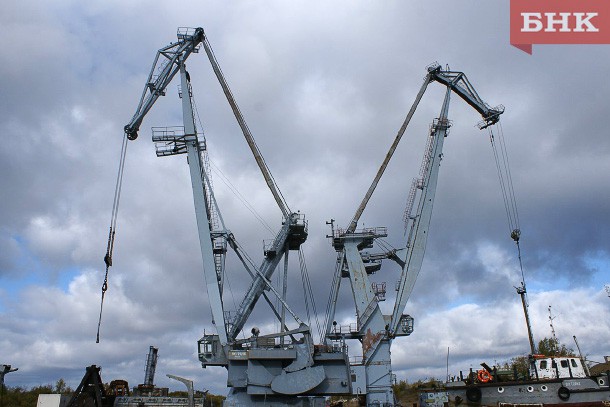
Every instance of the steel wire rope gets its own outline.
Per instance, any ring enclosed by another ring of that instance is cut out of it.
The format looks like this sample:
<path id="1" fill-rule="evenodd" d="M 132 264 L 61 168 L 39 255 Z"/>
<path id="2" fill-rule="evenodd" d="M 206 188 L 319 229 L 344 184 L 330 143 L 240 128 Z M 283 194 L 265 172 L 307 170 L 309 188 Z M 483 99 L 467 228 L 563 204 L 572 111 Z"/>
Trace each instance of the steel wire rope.
<path id="1" fill-rule="evenodd" d="M 342 262 L 343 251 L 337 255 L 337 259 L 329 296 L 328 301 L 326 306 L 324 324 L 325 330 L 329 327 L 331 314 L 331 310 L 333 305 L 333 293 L 338 289 L 337 287 L 338 283 L 339 285 Z M 326 331 L 320 331 L 320 343 L 325 343 Z"/>
<path id="2" fill-rule="evenodd" d="M 252 214 L 270 233 L 274 233 L 271 228 L 258 213 L 255 209 L 239 191 L 237 187 L 231 183 L 229 179 L 220 169 L 207 154 L 208 160 L 212 167 L 212 169 L 225 185 Z M 198 123 L 203 135 L 203 124 L 194 97 L 191 97 Z M 231 284 L 231 278 L 226 278 L 234 309 L 237 309 L 237 306 Z M 250 264 L 255 267 L 253 262 L 242 247 L 240 248 Z M 210 180 L 210 187 L 212 186 L 211 179 L 211 174 L 207 174 Z M 242 336 L 245 340 L 245 334 L 242 330 Z M 207 142 L 204 134 L 204 141 L 207 145 Z M 206 151 L 207 153 L 207 146 Z"/>
<path id="3" fill-rule="evenodd" d="M 227 283 L 229 287 L 229 291 L 232 299 L 234 309 L 237 309 L 237 306 L 234 295 L 231 285 L 230 278 L 226 278 Z M 245 335 L 242 330 L 243 339 L 244 338 L 245 340 Z M 226 330 L 226 325 L 225 328 Z M 224 324 L 224 321 L 223 322 Z"/>
<path id="4" fill-rule="evenodd" d="M 318 330 L 318 333 L 322 332 L 317 312 L 315 301 L 307 267 L 306 264 L 304 254 L 302 248 L 299 248 L 299 262 L 302 276 L 305 300 L 306 305 L 306 309 L 308 316 L 308 323 L 311 330 L 311 319 L 309 313 L 309 307 L 307 301 L 307 293 L 310 297 L 311 301 L 311 309 L 313 312 L 317 330 Z"/>
<path id="5" fill-rule="evenodd" d="M 286 200 L 278 186 L 277 182 L 275 180 L 273 174 L 269 170 L 265 160 L 259 149 L 257 144 L 253 137 L 251 137 L 251 142 L 265 168 L 267 169 L 267 173 L 269 176 L 277 192 L 281 198 L 282 203 L 290 214 L 292 212 Z M 220 66 L 217 61 L 215 54 L 206 36 L 204 40 L 205 46 L 209 49 L 211 57 L 214 61 L 213 65 L 217 68 L 219 72 L 221 77 L 224 78 L 224 75 Z M 251 136 L 251 132 L 248 125 L 245 121 L 237 103 L 234 103 L 234 106 L 238 114 L 242 119 L 240 124 L 243 125 L 247 132 Z M 226 90 L 233 101 L 234 99 L 232 93 L 225 80 Z"/>
<path id="6" fill-rule="evenodd" d="M 510 174 L 508 159 L 506 149 L 502 147 L 503 145 L 502 141 L 499 142 L 500 146 L 500 151 L 498 154 L 498 149 L 494 133 L 490 126 L 488 130 L 497 171 L 508 223 L 510 234 L 519 229 L 518 216 L 516 204 L 516 200 L 514 194 L 514 189 L 512 186 L 512 178 Z M 502 139 L 499 131 L 498 139 Z"/>
<path id="7" fill-rule="evenodd" d="M 376 239 L 379 246 L 385 250 L 388 251 L 395 251 L 396 249 L 393 245 L 386 240 L 382 238 L 377 238 L 379 239 Z"/>
<path id="8" fill-rule="evenodd" d="M 256 210 L 248 201 L 239 191 L 239 190 L 220 169 L 211 159 L 210 163 L 214 172 L 219 175 L 220 179 L 235 196 L 254 217 L 260 222 L 263 227 L 273 234 L 274 232 L 269 225 Z"/>
<path id="9" fill-rule="evenodd" d="M 519 216 L 517 208 L 517 203 L 514 190 L 514 185 L 512 181 L 512 175 L 504 136 L 502 124 L 498 121 L 499 137 L 500 143 L 503 159 L 505 165 L 508 182 L 509 191 L 512 198 L 515 219 L 517 228 L 519 228 Z"/>
<path id="10" fill-rule="evenodd" d="M 194 109 L 194 113 L 202 133 L 204 142 L 206 146 L 204 153 L 206 154 L 207 158 L 207 162 L 216 167 L 210 158 L 207 149 L 207 141 L 205 138 L 204 126 L 199 113 L 195 98 L 189 93 Z M 238 308 L 237 307 L 233 290 L 232 291 L 231 280 L 230 278 L 225 278 L 229 289 L 229 294 L 230 294 L 234 309 Z M 210 189 L 214 188 L 213 187 L 211 174 L 209 172 L 209 167 L 202 166 L 202 170 L 206 171 L 208 179 L 208 184 Z M 222 329 L 226 329 L 226 325 L 224 321 L 221 322 L 225 325 Z M 245 335 L 242 331 L 243 338 L 245 339 Z M 226 184 L 222 178 L 221 176 L 221 181 Z M 216 210 L 219 211 L 218 207 Z M 215 196 L 213 199 L 215 200 Z"/>
<path id="11" fill-rule="evenodd" d="M 515 228 L 512 233 L 516 235 L 511 234 L 511 237 L 515 240 L 517 248 L 519 264 L 523 283 L 525 287 L 525 282 L 519 238 L 520 238 L 520 225 L 516 199 L 514 191 L 514 185 L 512 181 L 512 175 L 509 163 L 508 154 L 505 141 L 502 124 L 498 121 L 498 130 L 501 152 L 503 158 L 504 166 L 506 170 L 506 175 L 508 182 L 508 187 L 509 193 L 512 199 L 512 204 L 515 222 Z M 527 292 L 526 294 L 526 300 L 527 298 Z"/>
<path id="12" fill-rule="evenodd" d="M 275 320 L 274 318 L 274 329 L 277 333 L 278 332 L 282 331 L 282 321 L 280 321 L 276 318 Z M 279 291 L 281 282 L 280 276 L 283 274 L 278 272 L 276 276 L 276 286 Z M 280 308 L 280 302 L 278 297 L 275 297 L 275 304 L 276 308 Z M 286 300 L 286 298 L 283 299 Z"/>
<path id="13" fill-rule="evenodd" d="M 121 147 L 118 172 L 116 180 L 115 187 L 109 232 L 107 247 L 107 251 L 104 257 L 105 269 L 105 275 L 101 290 L 101 294 L 100 309 L 96 337 L 96 343 L 99 343 L 100 339 L 100 334 L 101 324 L 105 294 L 108 288 L 108 275 L 110 266 L 112 266 L 112 256 L 116 231 L 116 226 L 122 188 L 122 184 L 128 139 L 126 133 L 124 135 Z"/>
<path id="14" fill-rule="evenodd" d="M 198 109 L 195 98 L 191 94 L 191 99 L 193 104 L 194 110 L 199 126 L 204 137 L 204 141 L 206 144 L 206 150 L 205 150 L 208 160 L 207 160 L 213 168 L 212 169 L 219 176 L 221 180 L 235 195 L 258 220 L 272 233 L 273 232 L 264 221 L 256 212 L 254 208 L 247 201 L 232 184 L 230 181 L 214 163 L 207 152 L 207 142 L 203 128 L 203 124 Z M 232 287 L 230 278 L 226 278 L 226 279 L 234 309 L 237 309 L 237 305 Z M 210 188 L 213 188 L 211 175 L 208 171 L 208 181 Z M 253 264 L 246 252 L 240 247 L 250 263 Z M 245 340 L 245 334 L 242 330 L 242 336 Z M 234 239 L 234 241 L 237 246 L 237 242 Z M 224 329 L 226 329 L 225 325 Z"/>
<path id="15" fill-rule="evenodd" d="M 239 249 L 242 256 L 250 265 L 254 270 L 256 275 L 258 271 L 258 270 L 257 266 L 256 266 L 251 258 L 248 254 L 238 242 L 234 239 L 233 238 L 233 242 L 238 249 Z M 245 334 L 243 330 L 242 331 L 242 335 L 245 340 Z M 237 308 L 236 305 L 235 308 Z"/>
<path id="16" fill-rule="evenodd" d="M 274 233 L 272 229 L 264 220 L 256 210 L 239 191 L 239 190 L 220 169 L 213 161 L 208 155 L 208 161 L 213 168 L 211 169 L 219 176 L 221 180 L 238 199 L 254 216 L 261 224 L 264 227 L 271 233 Z M 203 124 L 201 119 L 199 113 L 195 99 L 192 96 L 191 99 L 193 102 L 194 111 L 197 118 L 198 123 L 204 136 L 204 140 L 207 145 L 207 143 L 203 129 Z M 207 174 L 210 179 L 210 185 L 212 185 L 211 178 L 211 174 Z M 206 149 L 207 152 L 207 146 Z"/>
<path id="17" fill-rule="evenodd" d="M 256 274 L 260 273 L 258 269 L 251 258 L 239 243 L 235 240 L 233 240 L 235 246 L 239 249 L 241 253 L 243 258 L 247 261 L 254 270 L 255 274 Z M 277 302 L 279 302 L 279 298 L 276 294 L 276 298 Z M 244 334 L 242 330 L 242 335 Z M 279 304 L 277 307 L 279 308 Z M 279 279 L 279 274 L 278 277 Z"/>
<path id="18" fill-rule="evenodd" d="M 526 290 L 522 256 L 520 248 L 520 238 L 521 232 L 519 222 L 519 218 L 514 190 L 506 145 L 503 133 L 503 128 L 499 122 L 496 126 L 498 129 L 497 135 L 500 153 L 498 153 L 493 131 L 491 127 L 488 128 L 491 143 L 499 179 L 508 222 L 510 235 L 516 244 L 520 271 L 522 279 L 522 288 Z M 524 291 L 526 303 L 528 306 L 527 293 L 528 292 Z"/>

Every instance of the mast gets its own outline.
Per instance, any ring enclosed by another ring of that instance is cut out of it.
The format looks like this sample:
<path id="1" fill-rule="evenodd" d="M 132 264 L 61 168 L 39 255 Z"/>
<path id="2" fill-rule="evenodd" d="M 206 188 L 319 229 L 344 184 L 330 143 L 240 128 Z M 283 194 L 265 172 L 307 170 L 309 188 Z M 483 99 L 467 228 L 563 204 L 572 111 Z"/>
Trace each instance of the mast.
<path id="1" fill-rule="evenodd" d="M 528 337 L 530 345 L 530 350 L 531 354 L 536 354 L 536 349 L 532 331 L 529 315 L 528 308 L 529 307 L 526 296 L 527 291 L 526 290 L 525 282 L 522 280 L 521 286 L 516 288 L 517 292 L 521 297 L 524 312 L 528 333 Z"/>

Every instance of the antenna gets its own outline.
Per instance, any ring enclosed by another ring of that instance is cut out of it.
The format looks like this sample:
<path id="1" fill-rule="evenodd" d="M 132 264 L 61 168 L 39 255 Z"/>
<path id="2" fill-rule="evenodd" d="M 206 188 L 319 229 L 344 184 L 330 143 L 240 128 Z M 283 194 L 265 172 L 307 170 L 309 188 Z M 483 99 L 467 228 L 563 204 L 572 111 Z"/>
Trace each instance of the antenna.
<path id="1" fill-rule="evenodd" d="M 557 353 L 558 348 L 559 346 L 559 342 L 557 342 L 557 337 L 555 334 L 555 328 L 553 325 L 553 320 L 558 317 L 557 316 L 553 316 L 553 314 L 551 310 L 551 306 L 549 304 L 549 325 L 551 325 L 551 334 L 553 337 L 553 354 Z"/>
<path id="2" fill-rule="evenodd" d="M 529 315 L 528 309 L 529 305 L 527 301 L 526 294 L 527 292 L 524 280 L 523 280 L 520 287 L 515 287 L 518 295 L 520 295 L 523 307 L 527 328 L 531 354 L 536 354 L 536 349 L 533 336 Z"/>
<path id="3" fill-rule="evenodd" d="M 590 376 L 591 374 L 588 366 L 586 362 L 586 358 L 583 357 L 580 347 L 577 340 L 577 338 L 574 334 L 573 338 L 575 342 L 576 346 L 580 356 L 581 362 L 585 370 L 587 375 Z"/>
<path id="4" fill-rule="evenodd" d="M 552 336 L 554 342 L 557 343 L 557 340 L 553 324 L 553 321 L 556 317 L 557 316 L 553 317 L 552 314 L 551 305 L 549 305 L 548 308 L 549 314 L 549 318 Z"/>
<path id="5" fill-rule="evenodd" d="M 449 357 L 450 349 L 448 346 L 447 350 L 446 367 L 446 382 L 449 382 Z"/>

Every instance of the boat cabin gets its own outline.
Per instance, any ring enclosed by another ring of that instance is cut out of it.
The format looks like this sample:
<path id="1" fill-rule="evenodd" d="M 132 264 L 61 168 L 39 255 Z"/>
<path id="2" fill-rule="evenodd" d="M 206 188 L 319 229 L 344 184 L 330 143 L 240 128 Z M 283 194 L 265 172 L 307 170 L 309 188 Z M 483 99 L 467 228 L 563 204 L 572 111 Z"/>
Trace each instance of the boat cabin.
<path id="1" fill-rule="evenodd" d="M 543 379 L 568 378 L 583 378 L 587 376 L 585 372 L 584 368 L 580 359 L 575 357 L 549 357 L 545 355 L 532 355 L 530 358 L 530 377 L 534 378 Z"/>

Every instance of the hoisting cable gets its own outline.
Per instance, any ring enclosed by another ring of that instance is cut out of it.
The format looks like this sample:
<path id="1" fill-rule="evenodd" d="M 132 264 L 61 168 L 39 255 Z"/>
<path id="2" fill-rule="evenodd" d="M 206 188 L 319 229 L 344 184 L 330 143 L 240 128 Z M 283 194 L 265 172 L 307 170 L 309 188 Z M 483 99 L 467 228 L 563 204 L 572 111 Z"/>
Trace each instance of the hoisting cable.
<path id="1" fill-rule="evenodd" d="M 326 334 L 329 333 L 331 321 L 331 313 L 334 319 L 334 313 L 336 302 L 336 297 L 332 294 L 338 292 L 341 278 L 341 270 L 343 266 L 344 254 L 342 251 L 337 254 L 337 258 L 335 266 L 335 271 L 333 274 L 333 279 L 329 296 L 325 312 L 324 326 L 327 331 L 320 331 L 320 343 L 325 343 Z"/>
<path id="2" fill-rule="evenodd" d="M 101 297 L 99 318 L 98 322 L 96 339 L 96 343 L 99 343 L 100 339 L 100 331 L 103 307 L 105 294 L 108 288 L 108 275 L 109 269 L 112 265 L 112 257 L 116 227 L 117 217 L 119 206 L 126 153 L 128 138 L 125 133 L 123 140 L 120 156 L 119 165 L 115 188 L 109 232 L 106 253 L 104 257 L 105 269 L 105 274 L 104 281 L 101 288 Z"/>
<path id="3" fill-rule="evenodd" d="M 387 167 L 413 116 L 417 108 L 420 101 L 424 94 L 431 79 L 430 73 L 428 73 L 425 78 L 423 83 L 402 125 L 399 130 L 373 180 L 362 201 L 356 211 L 347 230 L 349 232 L 354 232 L 357 226 L 359 220 Z"/>
<path id="4" fill-rule="evenodd" d="M 510 230 L 510 235 L 516 244 L 520 270 L 522 279 L 521 286 L 515 288 L 521 299 L 524 311 L 530 345 L 531 353 L 535 354 L 536 350 L 528 309 L 529 305 L 522 261 L 520 246 L 520 239 L 521 231 L 519 225 L 519 219 L 509 163 L 507 151 L 504 139 L 502 126 L 498 122 L 497 143 L 492 128 L 488 127 L 491 142 L 499 177 Z M 498 145 L 500 151 L 498 152 Z"/>
<path id="5" fill-rule="evenodd" d="M 219 176 L 219 178 L 222 182 L 244 206 L 259 222 L 262 226 L 266 228 L 269 232 L 273 234 L 275 233 L 271 227 L 262 217 L 238 189 L 222 171 L 214 162 L 210 160 L 211 167 L 215 174 Z"/>
<path id="6" fill-rule="evenodd" d="M 275 200 L 283 214 L 284 218 L 288 219 L 292 212 L 289 207 L 286 200 L 281 192 L 266 163 L 243 116 L 235 100 L 209 42 L 206 37 L 202 42 L 206 53 L 211 64 L 214 72 L 222 88 L 228 102 L 240 127 L 248 145 L 263 176 Z"/>
<path id="7" fill-rule="evenodd" d="M 492 128 L 488 127 L 489 134 L 497 170 L 507 217 L 508 224 L 512 238 L 515 240 L 513 233 L 519 229 L 519 220 L 516 202 L 506 147 L 503 136 L 501 125 L 498 124 L 497 141 Z"/>
<path id="8" fill-rule="evenodd" d="M 488 127 L 489 134 L 497 170 L 509 228 L 511 238 L 515 241 L 517 247 L 519 264 L 523 285 L 525 288 L 524 274 L 519 241 L 521 233 L 519 223 L 519 219 L 516 200 L 515 196 L 507 151 L 501 124 L 499 123 L 495 126 L 498 130 L 495 137 L 492 127 Z"/>
<path id="9" fill-rule="evenodd" d="M 311 327 L 310 307 L 309 302 L 311 302 L 311 310 L 314 316 L 316 327 L 319 333 L 323 332 L 322 331 L 318 316 L 314 297 L 310 279 L 305 260 L 303 250 L 302 248 L 299 248 L 299 261 L 301 272 L 303 284 L 304 297 L 309 326 Z"/>

